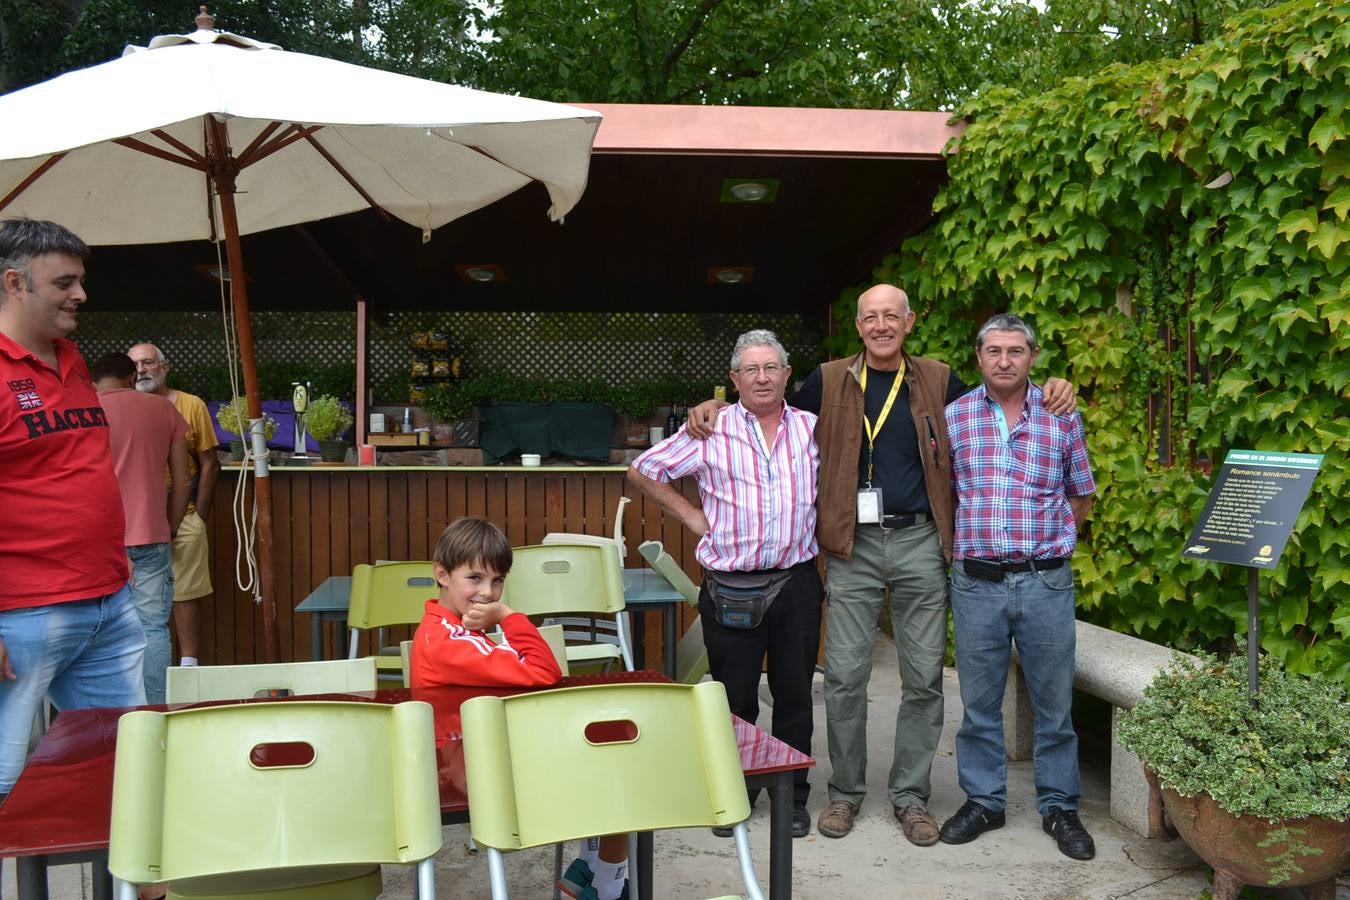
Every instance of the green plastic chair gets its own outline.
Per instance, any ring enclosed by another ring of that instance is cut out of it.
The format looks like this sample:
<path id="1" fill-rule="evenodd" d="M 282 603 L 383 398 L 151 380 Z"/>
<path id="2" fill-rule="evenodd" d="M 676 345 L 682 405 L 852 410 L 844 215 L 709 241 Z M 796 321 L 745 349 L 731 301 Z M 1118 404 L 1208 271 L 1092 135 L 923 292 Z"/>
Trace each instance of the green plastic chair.
<path id="1" fill-rule="evenodd" d="M 708 651 L 704 642 L 701 618 L 695 618 L 677 644 L 675 681 L 686 684 L 698 683 L 709 671 Z M 685 599 L 688 605 L 697 609 L 699 594 L 699 589 L 665 550 L 661 541 L 644 541 L 639 547 L 639 552 L 651 568 L 664 577 Z"/>
<path id="2" fill-rule="evenodd" d="M 353 569 L 348 615 L 350 630 L 349 658 L 357 659 L 361 632 L 375 630 L 373 652 L 381 678 L 399 678 L 401 663 L 398 645 L 385 645 L 383 629 L 398 625 L 415 625 L 421 622 L 426 601 L 438 595 L 439 587 L 435 579 L 431 561 L 385 562 L 374 565 L 360 564 Z"/>
<path id="3" fill-rule="evenodd" d="M 168 712 L 135 711 L 118 720 L 108 862 L 122 900 L 136 900 L 136 885 L 170 883 L 170 897 L 299 900 L 374 898 L 381 892 L 381 864 L 418 865 L 418 895 L 429 900 L 435 896 L 432 858 L 442 845 L 432 711 L 427 703 L 386 704 L 299 701 L 200 707 Z"/>
<path id="4" fill-rule="evenodd" d="M 377 690 L 377 672 L 375 658 L 365 658 L 324 661 L 217 666 L 171 667 L 167 670 L 167 703 L 172 704 L 193 703 L 216 700 L 277 698 L 288 695 L 373 691 Z"/>
<path id="5" fill-rule="evenodd" d="M 567 657 L 571 670 L 590 665 L 621 663 L 626 670 L 633 670 L 631 643 L 626 618 L 622 574 L 615 560 L 615 551 L 607 545 L 558 543 L 513 548 L 513 566 L 505 580 L 502 601 L 516 611 L 532 616 L 557 617 L 584 613 L 613 616 L 618 643 L 590 643 L 567 646 Z"/>
<path id="6" fill-rule="evenodd" d="M 606 684 L 467 700 L 461 709 L 471 829 L 476 844 L 489 848 L 489 871 L 493 900 L 508 900 L 503 853 L 595 835 L 689 827 L 732 826 L 744 889 L 751 900 L 764 898 L 751 857 L 746 823 L 750 809 L 725 690 L 719 682 L 693 684 Z M 635 860 L 630 857 L 630 885 L 636 884 Z"/>
<path id="7" fill-rule="evenodd" d="M 563 676 L 570 674 L 567 660 L 563 626 L 559 625 L 545 625 L 538 628 L 541 635 L 548 644 L 561 670 Z M 401 641 L 400 648 L 403 670 L 403 687 L 411 687 L 411 657 L 413 640 Z M 501 632 L 490 632 L 487 636 L 499 644 L 504 637 Z"/>

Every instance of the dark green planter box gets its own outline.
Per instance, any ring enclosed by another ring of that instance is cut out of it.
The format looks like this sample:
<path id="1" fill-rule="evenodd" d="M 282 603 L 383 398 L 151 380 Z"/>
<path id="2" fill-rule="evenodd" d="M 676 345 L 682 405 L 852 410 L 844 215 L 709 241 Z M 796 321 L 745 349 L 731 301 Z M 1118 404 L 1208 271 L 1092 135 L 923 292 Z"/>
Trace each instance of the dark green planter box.
<path id="1" fill-rule="evenodd" d="M 494 464 L 523 453 L 537 453 L 542 457 L 557 455 L 608 463 L 614 412 L 604 404 L 561 402 L 546 404 L 512 403 L 483 404 L 480 408 L 482 424 L 479 440 L 486 464 Z"/>

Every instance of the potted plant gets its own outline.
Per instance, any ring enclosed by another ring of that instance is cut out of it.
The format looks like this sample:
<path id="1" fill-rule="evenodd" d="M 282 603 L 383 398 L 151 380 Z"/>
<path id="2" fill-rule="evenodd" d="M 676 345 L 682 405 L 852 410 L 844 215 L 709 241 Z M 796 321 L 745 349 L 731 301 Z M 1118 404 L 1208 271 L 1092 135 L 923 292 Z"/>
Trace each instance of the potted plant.
<path id="1" fill-rule="evenodd" d="M 1123 714 L 1118 734 L 1121 743 L 1139 756 L 1171 822 L 1189 846 L 1215 869 L 1214 900 L 1236 899 L 1244 885 L 1316 886 L 1317 896 L 1334 896 L 1336 874 L 1350 862 L 1350 705 L 1343 685 L 1324 676 L 1292 675 L 1267 656 L 1261 658 L 1258 694 L 1249 699 L 1243 648 L 1225 662 L 1209 654 L 1198 654 L 1200 665 L 1178 659 L 1157 676 L 1134 709 Z"/>
<path id="2" fill-rule="evenodd" d="M 351 412 L 335 396 L 324 394 L 309 402 L 305 412 L 305 428 L 318 441 L 321 459 L 326 462 L 343 462 L 346 458 L 348 442 L 339 438 L 352 426 L 354 420 Z"/>
<path id="3" fill-rule="evenodd" d="M 222 405 L 216 412 L 216 420 L 222 429 L 237 436 L 229 442 L 232 458 L 238 461 L 244 460 L 244 437 L 247 433 L 249 421 L 247 398 L 236 395 L 231 401 Z M 265 413 L 262 416 L 264 440 L 270 441 L 276 430 L 277 422 Z"/>
<path id="4" fill-rule="evenodd" d="M 478 438 L 478 422 L 473 413 L 478 388 L 475 379 L 461 379 L 433 384 L 428 388 L 422 401 L 422 405 L 434 422 L 432 429 L 438 443 L 444 443 L 458 447 L 476 446 Z"/>

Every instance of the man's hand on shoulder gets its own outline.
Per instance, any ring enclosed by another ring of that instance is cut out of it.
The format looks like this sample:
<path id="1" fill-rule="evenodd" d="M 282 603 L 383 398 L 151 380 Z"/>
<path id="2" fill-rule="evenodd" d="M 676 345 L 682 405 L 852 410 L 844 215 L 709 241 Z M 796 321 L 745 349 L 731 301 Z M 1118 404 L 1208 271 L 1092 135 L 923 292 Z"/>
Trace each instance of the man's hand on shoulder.
<path id="1" fill-rule="evenodd" d="M 1067 415 L 1077 410 L 1076 397 L 1076 391 L 1073 385 L 1065 379 L 1057 377 L 1046 378 L 1043 390 L 1044 396 L 1044 405 L 1049 412 L 1056 415 Z"/>
<path id="2" fill-rule="evenodd" d="M 713 399 L 701 403 L 689 410 L 685 426 L 686 430 L 690 437 L 703 441 L 712 435 L 718 414 L 728 403 L 722 400 Z"/>

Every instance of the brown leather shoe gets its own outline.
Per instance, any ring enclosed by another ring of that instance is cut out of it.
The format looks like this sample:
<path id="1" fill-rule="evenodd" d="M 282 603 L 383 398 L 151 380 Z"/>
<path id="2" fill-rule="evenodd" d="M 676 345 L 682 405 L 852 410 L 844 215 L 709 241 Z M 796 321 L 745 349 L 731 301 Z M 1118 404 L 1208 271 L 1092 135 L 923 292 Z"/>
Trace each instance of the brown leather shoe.
<path id="1" fill-rule="evenodd" d="M 939 840 L 939 826 L 935 819 L 924 806 L 911 805 L 901 808 L 897 806 L 894 810 L 895 817 L 900 824 L 903 832 L 908 841 L 917 846 L 931 846 Z"/>
<path id="2" fill-rule="evenodd" d="M 839 800 L 831 800 L 818 817 L 817 828 L 820 834 L 833 838 L 841 838 L 850 832 L 859 807 L 847 801 Z"/>

